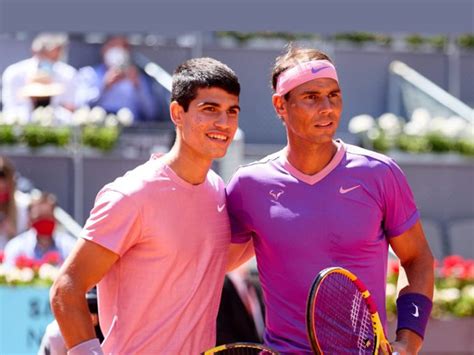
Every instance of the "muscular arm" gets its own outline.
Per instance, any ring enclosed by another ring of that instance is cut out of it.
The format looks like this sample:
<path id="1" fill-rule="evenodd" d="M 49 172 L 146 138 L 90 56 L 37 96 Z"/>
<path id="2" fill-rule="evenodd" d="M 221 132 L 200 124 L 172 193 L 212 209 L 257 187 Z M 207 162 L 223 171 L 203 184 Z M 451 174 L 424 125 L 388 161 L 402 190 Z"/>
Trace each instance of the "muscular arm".
<path id="1" fill-rule="evenodd" d="M 255 255 L 255 253 L 252 239 L 245 243 L 231 243 L 229 249 L 229 253 L 227 267 L 227 272 L 231 271 L 238 267 Z"/>
<path id="2" fill-rule="evenodd" d="M 96 337 L 94 329 L 89 312 L 85 294 L 88 290 L 98 283 L 120 256 L 103 247 L 95 243 L 83 239 L 79 239 L 71 253 L 61 268 L 60 273 L 53 285 L 50 292 L 50 299 L 52 310 L 62 332 L 67 348 L 70 349 L 78 344 Z"/>
<path id="3" fill-rule="evenodd" d="M 393 250 L 400 260 L 401 264 L 407 275 L 407 285 L 400 290 L 400 295 L 407 293 L 416 293 L 423 294 L 432 300 L 434 285 L 434 260 L 431 251 L 427 242 L 420 222 L 418 221 L 413 227 L 399 236 L 390 239 L 390 244 Z M 416 354 L 420 350 L 423 340 L 415 333 L 406 329 L 402 329 L 397 334 L 396 342 L 393 345 L 395 350 L 400 350 L 400 354 Z"/>

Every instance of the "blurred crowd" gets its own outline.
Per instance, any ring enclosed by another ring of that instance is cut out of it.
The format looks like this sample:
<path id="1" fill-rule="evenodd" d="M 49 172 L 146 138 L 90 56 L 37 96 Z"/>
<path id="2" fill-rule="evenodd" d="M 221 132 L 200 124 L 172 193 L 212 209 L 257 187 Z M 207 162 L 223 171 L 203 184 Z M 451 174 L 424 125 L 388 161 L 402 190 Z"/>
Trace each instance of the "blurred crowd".
<path id="1" fill-rule="evenodd" d="M 169 92 L 154 79 L 146 74 L 143 68 L 135 63 L 133 50 L 126 38 L 121 36 L 111 36 L 102 44 L 101 53 L 102 62 L 81 68 L 75 68 L 65 62 L 68 45 L 68 36 L 57 33 L 41 33 L 34 38 L 31 45 L 31 57 L 12 64 L 5 69 L 2 76 L 2 95 L 1 99 L 3 115 L 26 123 L 31 120 L 32 113 L 36 108 L 49 106 L 54 109 L 54 115 L 59 124 L 66 124 L 70 122 L 73 111 L 83 107 L 101 107 L 108 113 L 115 114 L 122 108 L 128 109 L 133 116 L 133 123 L 163 121 L 168 119 Z"/>
<path id="2" fill-rule="evenodd" d="M 7 267 L 19 267 L 40 265 L 45 262 L 59 266 L 72 249 L 75 242 L 75 238 L 57 227 L 57 221 L 55 217 L 55 210 L 57 206 L 56 198 L 52 193 L 35 190 L 30 193 L 22 192 L 16 188 L 16 173 L 13 165 L 7 157 L 0 156 L 0 249 L 2 253 L 3 265 Z"/>

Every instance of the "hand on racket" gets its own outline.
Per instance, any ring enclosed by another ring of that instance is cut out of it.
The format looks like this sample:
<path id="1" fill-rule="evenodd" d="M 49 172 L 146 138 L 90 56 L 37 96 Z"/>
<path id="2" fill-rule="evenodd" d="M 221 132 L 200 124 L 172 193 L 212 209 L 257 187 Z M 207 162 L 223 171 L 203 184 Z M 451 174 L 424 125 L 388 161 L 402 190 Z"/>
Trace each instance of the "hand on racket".
<path id="1" fill-rule="evenodd" d="M 234 343 L 217 346 L 204 352 L 203 355 L 221 354 L 238 355 L 277 355 L 277 352 L 261 344 L 240 342 L 238 343 Z"/>
<path id="2" fill-rule="evenodd" d="M 338 267 L 333 267 L 322 270 L 315 279 L 310 290 L 307 305 L 306 315 L 307 331 L 314 354 L 357 354 L 361 355 L 370 354 L 392 354 L 392 349 L 386 338 L 374 300 L 365 286 L 357 277 L 348 270 Z"/>

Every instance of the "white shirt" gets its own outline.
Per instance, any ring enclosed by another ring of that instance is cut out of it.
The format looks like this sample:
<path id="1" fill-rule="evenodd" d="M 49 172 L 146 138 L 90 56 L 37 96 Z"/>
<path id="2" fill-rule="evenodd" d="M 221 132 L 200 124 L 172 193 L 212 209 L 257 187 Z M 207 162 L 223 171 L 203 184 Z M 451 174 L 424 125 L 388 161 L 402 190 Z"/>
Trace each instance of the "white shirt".
<path id="1" fill-rule="evenodd" d="M 38 355 L 67 355 L 67 349 L 58 324 L 56 320 L 55 320 L 49 324 L 46 329 L 40 347 L 38 351 Z"/>
<path id="2" fill-rule="evenodd" d="M 22 117 L 30 118 L 33 106 L 30 99 L 19 95 L 20 89 L 23 88 L 38 69 L 39 61 L 36 56 L 13 64 L 7 67 L 4 72 L 2 78 L 2 92 L 3 114 L 16 114 Z M 54 63 L 51 69 L 51 74 L 53 82 L 61 83 L 64 87 L 64 92 L 61 94 L 52 98 L 51 103 L 53 107 L 67 104 L 74 105 L 76 85 L 75 83 L 76 69 L 66 63 L 58 61 Z"/>

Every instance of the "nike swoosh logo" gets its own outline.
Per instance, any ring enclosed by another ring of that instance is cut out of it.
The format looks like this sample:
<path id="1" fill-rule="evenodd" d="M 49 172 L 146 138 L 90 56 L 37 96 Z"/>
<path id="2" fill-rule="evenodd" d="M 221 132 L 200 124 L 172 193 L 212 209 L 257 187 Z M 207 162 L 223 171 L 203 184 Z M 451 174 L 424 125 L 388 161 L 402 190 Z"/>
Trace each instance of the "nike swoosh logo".
<path id="1" fill-rule="evenodd" d="M 225 204 L 221 205 L 218 205 L 217 208 L 218 212 L 222 212 L 224 210 L 225 206 Z"/>
<path id="2" fill-rule="evenodd" d="M 415 307 L 415 313 L 412 313 L 413 316 L 417 318 L 419 317 L 419 310 L 418 306 L 414 303 L 411 304 Z"/>
<path id="3" fill-rule="evenodd" d="M 311 70 L 311 71 L 313 74 L 317 74 L 318 72 L 323 70 L 329 68 L 329 66 L 325 66 L 325 67 L 316 68 L 312 67 Z"/>
<path id="4" fill-rule="evenodd" d="M 360 187 L 360 185 L 358 185 L 345 189 L 341 186 L 339 190 L 339 191 L 341 194 L 345 194 Z"/>

